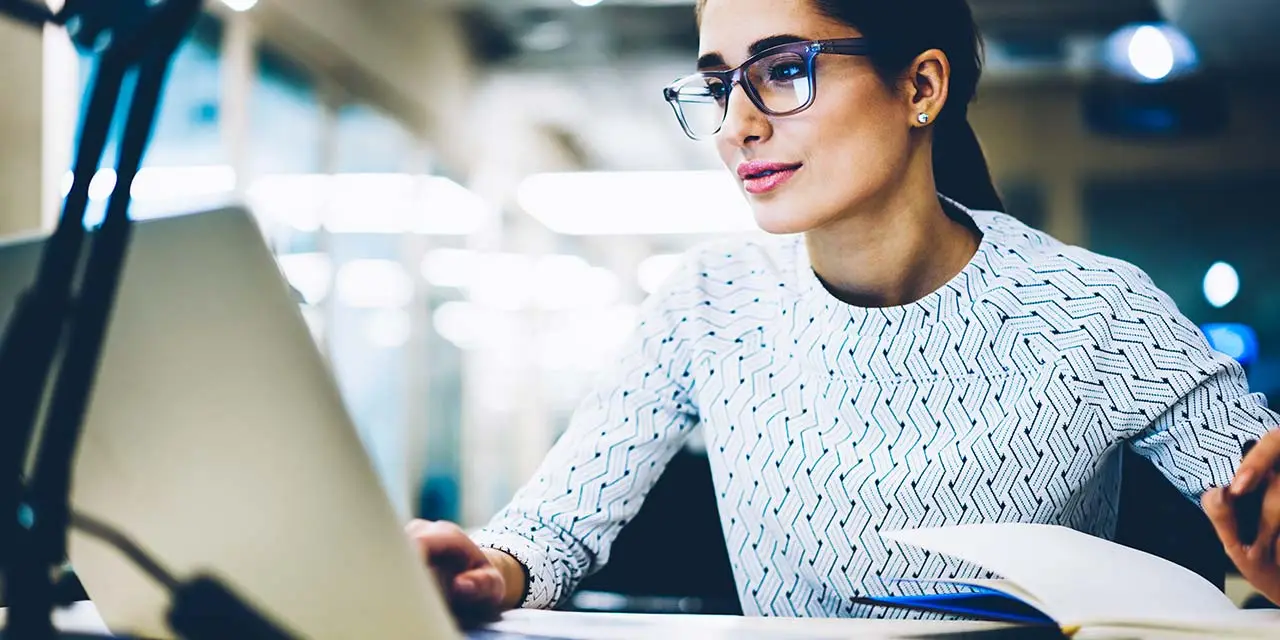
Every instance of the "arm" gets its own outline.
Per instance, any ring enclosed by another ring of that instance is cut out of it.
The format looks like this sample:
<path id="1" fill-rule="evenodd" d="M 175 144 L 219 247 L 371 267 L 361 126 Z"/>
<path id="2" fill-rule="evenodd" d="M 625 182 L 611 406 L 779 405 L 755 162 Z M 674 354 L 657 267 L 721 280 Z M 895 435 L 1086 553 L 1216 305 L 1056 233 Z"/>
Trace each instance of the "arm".
<path id="1" fill-rule="evenodd" d="M 1174 403 L 1149 426 L 1129 442 L 1134 450 L 1148 459 L 1188 498 L 1199 503 L 1205 491 L 1230 484 L 1240 462 L 1241 442 L 1258 439 L 1280 424 L 1280 416 L 1269 409 L 1264 395 L 1249 392 L 1246 376 L 1240 365 L 1220 354 L 1197 364 L 1209 372 L 1202 381 Z"/>
<path id="2" fill-rule="evenodd" d="M 562 602 L 583 578 L 607 563 L 610 546 L 623 526 L 637 513 L 643 500 L 695 424 L 698 415 L 690 394 L 692 315 L 699 295 L 690 269 L 685 269 L 643 305 L 640 326 L 618 362 L 579 406 L 568 427 L 531 478 L 485 528 L 473 534 L 474 541 L 507 566 L 503 574 L 509 576 L 506 603 L 520 606 L 546 608 Z"/>
<path id="3" fill-rule="evenodd" d="M 1241 442 L 1258 438 L 1280 423 L 1280 416 L 1268 409 L 1264 395 L 1250 393 L 1244 370 L 1234 359 L 1212 350 L 1200 328 L 1181 313 L 1172 299 L 1155 285 L 1146 273 L 1123 261 L 1109 260 L 1107 271 L 1093 273 L 1101 299 L 1107 302 L 1110 321 L 1093 325 L 1091 333 L 1095 336 L 1093 374 L 1104 384 L 1113 406 L 1107 420 L 1136 452 L 1150 460 L 1179 491 L 1197 504 L 1205 490 L 1229 483 L 1240 462 Z"/>
<path id="4" fill-rule="evenodd" d="M 1280 482 L 1273 471 L 1280 461 L 1280 415 L 1268 408 L 1265 396 L 1250 392 L 1244 369 L 1231 358 L 1213 351 L 1197 327 L 1175 309 L 1174 303 L 1138 271 L 1137 296 L 1144 300 L 1143 324 L 1149 331 L 1143 338 L 1159 368 L 1161 385 L 1154 394 L 1163 400 L 1153 406 L 1165 408 L 1129 441 L 1134 450 L 1149 459 L 1185 496 L 1199 503 L 1208 515 L 1228 555 L 1245 578 L 1271 600 L 1280 604 L 1280 561 L 1275 552 L 1280 529 Z M 1256 545 L 1242 544 L 1236 529 L 1234 502 L 1241 494 L 1255 488 L 1265 495 Z M 1258 445 L 1242 462 L 1241 443 L 1257 439 Z M 1137 365 L 1125 373 L 1136 379 L 1142 377 Z M 1136 399 L 1129 409 L 1138 408 Z"/>

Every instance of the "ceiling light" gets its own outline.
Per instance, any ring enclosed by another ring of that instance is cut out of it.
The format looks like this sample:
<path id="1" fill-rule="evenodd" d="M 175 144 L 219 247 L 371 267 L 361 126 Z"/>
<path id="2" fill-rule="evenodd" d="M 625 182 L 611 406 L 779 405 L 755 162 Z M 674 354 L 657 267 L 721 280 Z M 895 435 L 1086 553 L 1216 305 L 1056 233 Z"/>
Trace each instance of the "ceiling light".
<path id="1" fill-rule="evenodd" d="M 406 174 L 302 174 L 262 177 L 248 189 L 248 199 L 255 212 L 265 219 L 284 224 L 302 232 L 313 232 L 322 227 L 333 233 L 366 234 L 390 234 L 413 233 L 428 235 L 468 235 L 478 230 L 489 216 L 489 208 L 483 199 L 455 182 L 443 177 Z"/>
<path id="2" fill-rule="evenodd" d="M 1114 72 L 1140 82 L 1146 83 L 1167 81 L 1192 71 L 1198 66 L 1198 55 L 1192 42 L 1177 28 L 1164 24 L 1134 24 L 1119 29 L 1107 39 L 1105 56 L 1107 64 Z"/>
<path id="3" fill-rule="evenodd" d="M 1128 49 L 1129 62 L 1137 72 L 1146 78 L 1153 81 L 1165 79 L 1173 70 L 1175 65 L 1174 52 L 1169 40 L 1161 30 L 1151 26 L 1143 26 L 1136 31 L 1130 41 Z"/>
<path id="4" fill-rule="evenodd" d="M 224 4 L 233 10 L 239 12 L 247 11 L 256 6 L 258 0 L 222 0 Z"/>
<path id="5" fill-rule="evenodd" d="M 106 168 L 98 171 L 93 177 L 90 183 L 89 194 L 90 199 L 94 201 L 100 201 L 107 200 L 114 190 L 117 182 L 117 173 L 112 169 Z"/>
<path id="6" fill-rule="evenodd" d="M 1224 307 L 1236 298 L 1240 289 L 1240 280 L 1237 272 L 1231 265 L 1224 262 L 1218 262 L 1211 266 L 1204 279 L 1203 288 L 1206 299 L 1215 309 Z"/>

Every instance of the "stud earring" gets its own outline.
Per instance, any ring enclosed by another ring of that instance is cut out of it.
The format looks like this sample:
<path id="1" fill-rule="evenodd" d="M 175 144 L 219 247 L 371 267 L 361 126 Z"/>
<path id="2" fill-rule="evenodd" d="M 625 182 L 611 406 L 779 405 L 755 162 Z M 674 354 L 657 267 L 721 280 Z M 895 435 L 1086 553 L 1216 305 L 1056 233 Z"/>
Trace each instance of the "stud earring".
<path id="1" fill-rule="evenodd" d="M 917 120 L 921 125 L 928 124 L 930 118 L 929 114 L 925 113 L 921 113 L 917 115 Z"/>

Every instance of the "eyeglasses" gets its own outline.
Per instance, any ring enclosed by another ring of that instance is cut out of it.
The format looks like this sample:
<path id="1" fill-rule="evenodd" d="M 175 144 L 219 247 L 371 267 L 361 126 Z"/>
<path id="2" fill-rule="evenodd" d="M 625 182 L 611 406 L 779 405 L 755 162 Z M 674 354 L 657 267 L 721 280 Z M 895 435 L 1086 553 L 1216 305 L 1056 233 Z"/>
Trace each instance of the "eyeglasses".
<path id="1" fill-rule="evenodd" d="M 705 71 L 682 78 L 664 88 L 664 97 L 671 105 L 686 134 L 694 140 L 707 139 L 717 134 L 725 122 L 729 97 L 735 84 L 742 86 L 750 101 L 763 113 L 773 116 L 787 116 L 801 112 L 813 104 L 816 96 L 815 60 L 819 54 L 866 55 L 873 49 L 866 38 L 840 39 L 788 43 L 759 52 L 734 69 L 719 71 Z"/>

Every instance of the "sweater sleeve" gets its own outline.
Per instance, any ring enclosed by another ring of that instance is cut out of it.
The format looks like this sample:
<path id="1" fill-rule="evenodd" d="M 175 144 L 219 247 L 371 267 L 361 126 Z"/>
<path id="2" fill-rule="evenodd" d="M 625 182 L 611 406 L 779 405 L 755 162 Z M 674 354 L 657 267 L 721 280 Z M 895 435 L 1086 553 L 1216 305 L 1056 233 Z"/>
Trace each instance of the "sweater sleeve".
<path id="1" fill-rule="evenodd" d="M 607 564 L 610 546 L 624 525 L 638 512 L 642 502 L 699 419 L 690 394 L 691 343 L 686 336 L 700 298 L 694 266 L 687 263 L 641 306 L 640 324 L 613 367 L 601 377 L 576 410 L 568 426 L 529 481 L 520 488 L 510 502 L 472 538 L 481 546 L 499 549 L 515 557 L 528 571 L 529 581 L 522 607 L 551 608 L 564 601 L 583 578 Z"/>
<path id="2" fill-rule="evenodd" d="M 1175 402 L 1134 439 L 1129 442 L 1135 451 L 1152 461 L 1168 480 L 1186 496 L 1198 504 L 1203 493 L 1211 488 L 1225 486 L 1232 480 L 1241 459 L 1240 444 L 1246 440 L 1260 438 L 1267 432 L 1280 426 L 1280 417 L 1268 407 L 1265 395 L 1250 392 L 1244 371 L 1238 363 L 1218 353 L 1195 363 L 1206 373 L 1197 385 Z"/>
<path id="3" fill-rule="evenodd" d="M 1127 415 L 1140 419 L 1128 441 L 1133 450 L 1151 461 L 1182 494 L 1198 504 L 1202 494 L 1210 488 L 1228 485 L 1241 461 L 1241 442 L 1259 438 L 1280 425 L 1280 416 L 1269 408 L 1265 395 L 1251 392 L 1244 369 L 1233 359 L 1212 349 L 1201 330 L 1179 311 L 1173 300 L 1156 286 L 1144 272 L 1127 264 L 1120 269 L 1129 287 L 1124 307 L 1140 330 L 1127 330 L 1124 340 L 1117 338 L 1111 346 L 1122 356 L 1109 358 L 1109 366 L 1125 363 L 1119 370 L 1127 384 L 1114 386 L 1130 389 L 1121 405 L 1128 409 Z"/>

